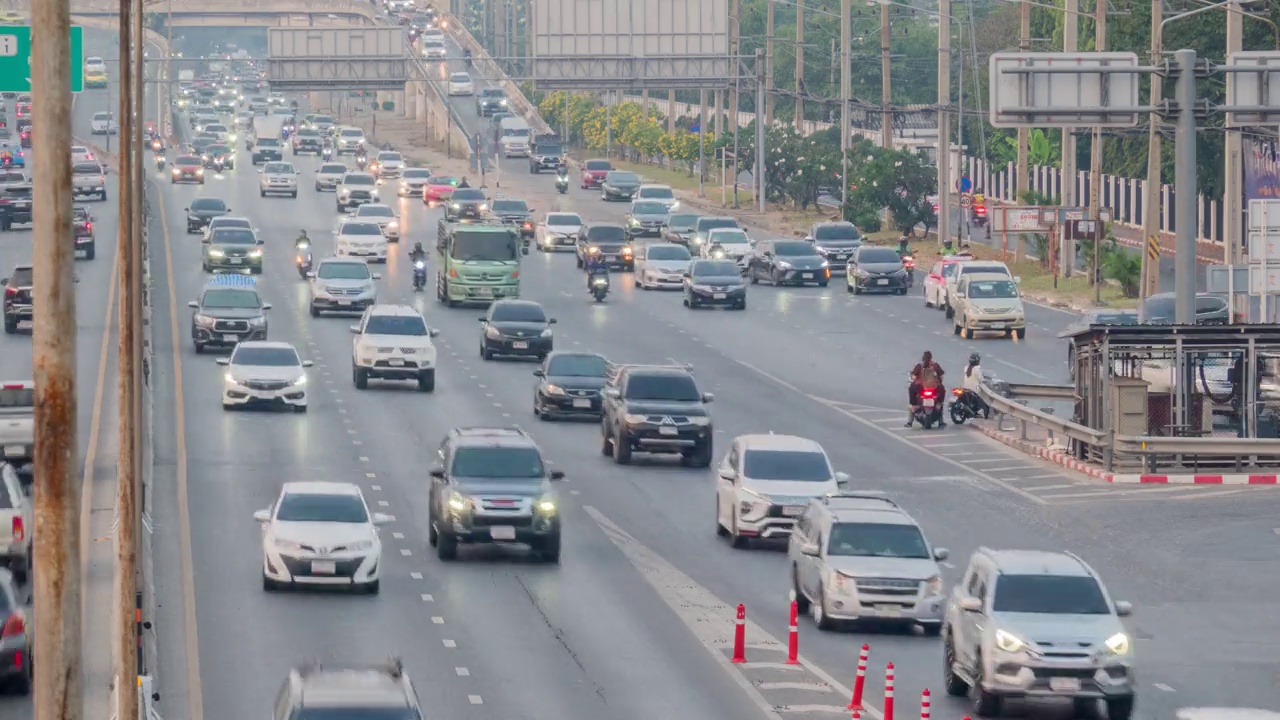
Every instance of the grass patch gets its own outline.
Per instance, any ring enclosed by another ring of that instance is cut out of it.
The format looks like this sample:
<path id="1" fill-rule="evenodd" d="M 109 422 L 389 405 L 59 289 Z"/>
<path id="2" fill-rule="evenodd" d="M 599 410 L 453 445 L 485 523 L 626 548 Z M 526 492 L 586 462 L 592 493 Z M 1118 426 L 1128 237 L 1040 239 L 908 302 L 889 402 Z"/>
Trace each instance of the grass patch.
<path id="1" fill-rule="evenodd" d="M 696 174 L 691 176 L 686 172 L 653 165 L 641 164 L 614 160 L 615 169 L 633 172 L 654 183 L 668 185 L 678 191 L 697 193 L 699 188 L 699 180 Z M 708 178 L 703 188 L 708 199 L 718 200 L 720 196 L 720 185 Z M 738 195 L 740 205 L 748 206 L 754 202 L 754 195 L 749 188 L 739 188 Z M 732 202 L 732 187 L 726 187 L 726 197 Z"/>

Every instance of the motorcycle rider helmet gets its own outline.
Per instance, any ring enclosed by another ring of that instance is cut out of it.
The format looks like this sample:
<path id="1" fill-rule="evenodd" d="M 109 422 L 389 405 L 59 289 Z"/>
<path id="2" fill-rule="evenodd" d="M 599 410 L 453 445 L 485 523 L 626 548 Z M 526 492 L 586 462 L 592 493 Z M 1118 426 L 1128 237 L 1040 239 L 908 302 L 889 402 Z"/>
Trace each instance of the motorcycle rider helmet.
<path id="1" fill-rule="evenodd" d="M 412 252 L 416 254 L 425 253 L 424 249 L 420 241 L 416 242 L 412 250 Z"/>
<path id="2" fill-rule="evenodd" d="M 981 360 L 980 354 L 974 351 L 969 357 L 969 361 L 970 365 L 979 365 Z"/>

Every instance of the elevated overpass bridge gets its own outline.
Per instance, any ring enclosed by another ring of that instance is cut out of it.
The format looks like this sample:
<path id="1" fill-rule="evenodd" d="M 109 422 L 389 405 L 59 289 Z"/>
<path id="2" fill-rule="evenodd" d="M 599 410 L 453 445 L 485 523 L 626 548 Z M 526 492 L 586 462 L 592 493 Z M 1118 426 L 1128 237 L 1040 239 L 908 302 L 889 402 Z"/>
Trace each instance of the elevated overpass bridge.
<path id="1" fill-rule="evenodd" d="M 156 13 L 162 24 L 170 24 L 175 28 L 198 27 L 240 27 L 321 26 L 373 24 L 378 13 L 371 3 L 354 0 L 231 0 L 212 3 L 195 0 L 172 0 L 161 5 Z M 73 3 L 73 16 L 91 18 L 115 17 L 118 13 L 118 4 L 101 0 L 89 0 Z"/>

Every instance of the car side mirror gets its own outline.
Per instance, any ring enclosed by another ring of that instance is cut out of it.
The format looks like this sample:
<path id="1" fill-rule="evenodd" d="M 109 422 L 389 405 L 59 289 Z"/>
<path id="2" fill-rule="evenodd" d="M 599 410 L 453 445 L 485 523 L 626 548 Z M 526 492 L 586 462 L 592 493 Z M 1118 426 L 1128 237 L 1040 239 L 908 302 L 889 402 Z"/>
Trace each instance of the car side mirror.
<path id="1" fill-rule="evenodd" d="M 270 509 L 262 509 L 254 512 L 254 519 L 258 522 L 270 522 Z"/>
<path id="2" fill-rule="evenodd" d="M 9 278 L 2 278 L 4 279 L 0 279 L 0 287 L 7 286 L 9 283 Z"/>
<path id="3" fill-rule="evenodd" d="M 196 301 L 189 301 L 187 305 L 188 305 L 189 308 L 198 309 L 200 304 Z"/>
<path id="4" fill-rule="evenodd" d="M 847 487 L 850 481 L 850 476 L 844 472 L 835 472 L 835 479 L 838 486 L 842 488 Z"/>
<path id="5" fill-rule="evenodd" d="M 354 334 L 359 334 L 360 329 L 358 324 L 354 324 L 349 326 L 349 330 Z"/>
<path id="6" fill-rule="evenodd" d="M 940 562 L 946 560 L 949 556 L 949 550 L 945 548 L 935 548 L 933 552 L 933 556 L 935 560 Z"/>
<path id="7" fill-rule="evenodd" d="M 478 321 L 483 324 L 483 323 L 487 323 L 487 319 L 484 317 L 480 317 L 479 319 L 478 317 Z"/>
<path id="8" fill-rule="evenodd" d="M 714 394 L 709 392 L 704 392 L 706 393 L 702 393 L 702 403 L 711 403 L 714 399 Z"/>
<path id="9" fill-rule="evenodd" d="M 264 169 L 261 169 L 261 168 L 257 170 L 258 174 L 264 174 Z"/>
<path id="10" fill-rule="evenodd" d="M 687 279 L 691 279 L 691 274 L 687 272 L 683 273 L 682 272 L 682 277 Z"/>
<path id="11" fill-rule="evenodd" d="M 378 280 L 382 279 L 382 275 L 379 273 L 374 273 L 370 275 L 373 280 Z"/>
<path id="12" fill-rule="evenodd" d="M 805 542 L 800 544 L 799 548 L 799 552 L 803 555 L 816 557 L 820 555 L 820 548 L 818 543 L 814 542 Z"/>
<path id="13" fill-rule="evenodd" d="M 313 367 L 314 363 L 313 361 L 308 360 L 304 360 L 301 364 L 303 368 L 308 368 Z"/>
<path id="14" fill-rule="evenodd" d="M 616 399 L 620 398 L 620 391 L 616 388 L 604 389 L 603 394 L 604 396 L 612 399 Z"/>
<path id="15" fill-rule="evenodd" d="M 220 357 L 216 359 L 216 364 L 226 366 L 230 364 L 230 358 L 226 357 Z"/>
<path id="16" fill-rule="evenodd" d="M 1020 284 L 1022 279 L 1020 276 L 1014 276 L 1013 280 L 1015 284 Z"/>
<path id="17" fill-rule="evenodd" d="M 375 513 L 371 515 L 371 523 L 376 526 L 380 526 L 388 524 L 393 521 L 392 520 L 391 516 L 383 513 Z"/>
<path id="18" fill-rule="evenodd" d="M 188 207 L 184 207 L 183 210 L 187 212 L 191 211 L 190 210 L 190 208 Z"/>
<path id="19" fill-rule="evenodd" d="M 1133 612 L 1133 608 L 1131 603 L 1127 601 L 1117 601 L 1115 604 L 1115 611 L 1117 616 L 1124 617 L 1130 616 Z"/>
<path id="20" fill-rule="evenodd" d="M 983 604 L 981 598 L 971 597 L 965 597 L 960 599 L 959 606 L 962 611 L 972 613 L 981 613 L 983 609 Z"/>
<path id="21" fill-rule="evenodd" d="M 315 279 L 317 274 L 313 271 L 309 271 L 306 275 L 308 279 Z"/>
<path id="22" fill-rule="evenodd" d="M 548 321 L 549 326 L 557 323 L 557 319 L 555 318 L 550 318 Z"/>
<path id="23" fill-rule="evenodd" d="M 432 478 L 441 479 L 445 479 L 445 471 L 443 467 L 435 467 L 430 470 L 429 473 Z"/>
<path id="24" fill-rule="evenodd" d="M 428 336 L 432 338 L 438 337 L 440 334 L 440 330 L 436 328 L 429 328 L 428 332 Z"/>
<path id="25" fill-rule="evenodd" d="M 564 471 L 556 470 L 551 471 L 549 476 L 551 481 L 563 481 L 566 475 Z"/>
<path id="26" fill-rule="evenodd" d="M 547 377 L 545 371 L 541 369 L 538 369 L 532 372 L 535 377 L 543 378 Z"/>
<path id="27" fill-rule="evenodd" d="M 730 469 L 722 469 L 719 474 L 721 478 L 730 482 L 736 482 L 737 478 L 737 473 Z"/>
<path id="28" fill-rule="evenodd" d="M 272 304 L 270 303 L 264 303 L 261 309 L 264 311 L 270 310 L 272 308 Z"/>
<path id="29" fill-rule="evenodd" d="M 256 243 L 258 246 L 263 246 L 265 245 L 265 241 L 261 239 L 257 239 Z"/>

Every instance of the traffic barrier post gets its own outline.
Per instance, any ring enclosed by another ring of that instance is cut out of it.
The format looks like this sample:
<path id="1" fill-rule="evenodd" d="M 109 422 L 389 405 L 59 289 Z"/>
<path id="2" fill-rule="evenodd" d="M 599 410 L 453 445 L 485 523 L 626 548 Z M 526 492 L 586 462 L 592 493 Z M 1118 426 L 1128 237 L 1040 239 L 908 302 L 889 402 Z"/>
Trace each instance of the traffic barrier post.
<path id="1" fill-rule="evenodd" d="M 862 700 L 870 649 L 868 643 L 861 646 L 856 677 L 851 699 L 846 709 L 854 710 L 856 718 L 856 712 L 862 708 Z"/>
<path id="2" fill-rule="evenodd" d="M 788 649 L 788 658 L 785 664 L 799 664 L 798 655 L 798 605 L 796 600 L 792 600 L 790 604 L 789 636 Z"/>
<path id="3" fill-rule="evenodd" d="M 894 667 L 893 663 L 889 663 L 886 668 L 885 694 L 884 698 L 883 715 L 883 720 L 894 720 Z"/>
<path id="4" fill-rule="evenodd" d="M 746 614 L 745 605 L 740 603 L 737 608 L 735 624 L 734 653 L 732 660 L 733 663 L 745 663 L 745 634 Z"/>

